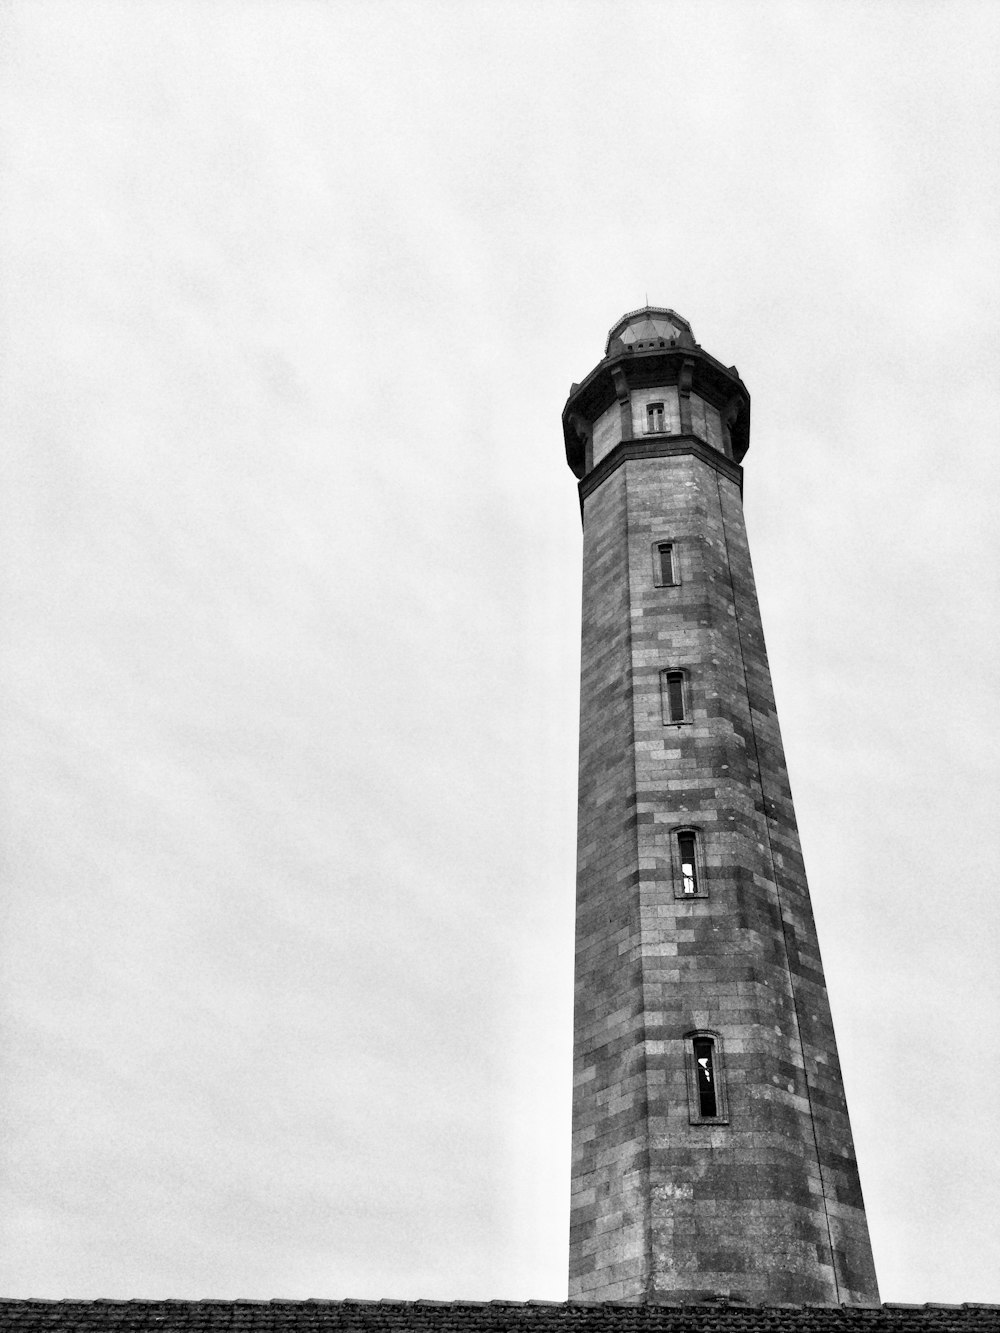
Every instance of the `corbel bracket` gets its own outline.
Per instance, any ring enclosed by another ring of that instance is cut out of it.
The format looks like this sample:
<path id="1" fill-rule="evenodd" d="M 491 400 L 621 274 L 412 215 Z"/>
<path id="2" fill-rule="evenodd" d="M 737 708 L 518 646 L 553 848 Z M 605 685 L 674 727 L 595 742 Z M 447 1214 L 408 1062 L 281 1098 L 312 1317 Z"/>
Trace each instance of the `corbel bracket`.
<path id="1" fill-rule="evenodd" d="M 692 358 L 683 358 L 678 371 L 678 386 L 681 429 L 681 433 L 692 433 L 691 405 L 690 401 L 695 363 Z"/>
<path id="2" fill-rule="evenodd" d="M 629 440 L 633 439 L 631 405 L 629 389 L 625 372 L 624 366 L 618 365 L 612 368 L 612 379 L 620 409 L 621 431 L 621 440 Z"/>
<path id="3" fill-rule="evenodd" d="M 580 413 L 572 412 L 567 416 L 567 423 L 582 448 L 583 456 L 583 471 L 578 475 L 582 476 L 589 472 L 593 465 L 593 433 L 589 422 Z"/>
<path id="4" fill-rule="evenodd" d="M 723 415 L 723 434 L 725 451 L 728 457 L 733 458 L 734 454 L 732 434 L 732 428 L 737 419 L 742 404 L 739 397 L 732 395 L 726 403 Z"/>

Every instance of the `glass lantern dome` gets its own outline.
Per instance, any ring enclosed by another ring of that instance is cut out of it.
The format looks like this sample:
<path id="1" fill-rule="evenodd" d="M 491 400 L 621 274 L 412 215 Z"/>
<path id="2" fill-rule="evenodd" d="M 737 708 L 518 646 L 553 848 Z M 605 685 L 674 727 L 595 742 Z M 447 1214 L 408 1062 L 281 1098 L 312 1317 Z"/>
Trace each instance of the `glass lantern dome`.
<path id="1" fill-rule="evenodd" d="M 610 330 L 605 355 L 611 354 L 613 344 L 618 343 L 624 348 L 634 350 L 650 350 L 679 345 L 693 345 L 693 336 L 690 324 L 671 309 L 647 306 L 622 317 Z"/>

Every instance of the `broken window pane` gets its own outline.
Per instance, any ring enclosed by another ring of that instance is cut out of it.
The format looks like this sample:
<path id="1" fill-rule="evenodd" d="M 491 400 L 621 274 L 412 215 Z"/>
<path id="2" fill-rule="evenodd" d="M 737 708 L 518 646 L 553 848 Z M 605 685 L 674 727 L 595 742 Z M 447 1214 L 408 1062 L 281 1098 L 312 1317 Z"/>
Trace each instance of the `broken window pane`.
<path id="1" fill-rule="evenodd" d="M 693 1041 L 695 1072 L 700 1116 L 713 1119 L 718 1115 L 714 1068 L 714 1043 L 710 1038 L 696 1037 Z"/>
<path id="2" fill-rule="evenodd" d="M 695 852 L 696 842 L 694 833 L 679 833 L 678 838 L 678 847 L 680 855 L 682 890 L 684 894 L 693 894 L 697 892 L 697 877 Z"/>

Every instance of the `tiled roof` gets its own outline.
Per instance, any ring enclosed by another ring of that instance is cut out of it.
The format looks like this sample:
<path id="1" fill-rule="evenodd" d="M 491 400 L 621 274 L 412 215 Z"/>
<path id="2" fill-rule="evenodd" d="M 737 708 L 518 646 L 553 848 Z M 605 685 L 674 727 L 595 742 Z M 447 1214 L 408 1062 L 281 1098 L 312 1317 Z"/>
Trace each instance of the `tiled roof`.
<path id="1" fill-rule="evenodd" d="M 0 1300 L 1 1333 L 227 1333 L 1000 1333 L 1000 1306 L 977 1304 L 947 1305 L 819 1306 L 751 1306 L 723 1302 L 681 1306 L 528 1302 L 338 1301 L 303 1300 L 245 1301 L 86 1301 Z"/>

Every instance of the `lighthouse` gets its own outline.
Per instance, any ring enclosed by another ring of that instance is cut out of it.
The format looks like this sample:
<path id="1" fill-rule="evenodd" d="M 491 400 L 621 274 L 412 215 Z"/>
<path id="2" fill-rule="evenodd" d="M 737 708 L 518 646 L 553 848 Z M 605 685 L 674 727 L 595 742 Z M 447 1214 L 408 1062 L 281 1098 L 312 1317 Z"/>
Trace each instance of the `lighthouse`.
<path id="1" fill-rule="evenodd" d="M 570 1298 L 584 1301 L 691 1302 L 722 1298 L 760 1303 L 878 1304 L 878 1293 L 849 1119 L 772 688 L 742 509 L 743 460 L 749 446 L 750 398 L 739 374 L 700 348 L 687 321 L 670 309 L 649 306 L 621 318 L 609 332 L 603 359 L 570 393 L 563 415 L 567 460 L 578 481 L 584 535 L 583 561 Z"/>

